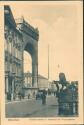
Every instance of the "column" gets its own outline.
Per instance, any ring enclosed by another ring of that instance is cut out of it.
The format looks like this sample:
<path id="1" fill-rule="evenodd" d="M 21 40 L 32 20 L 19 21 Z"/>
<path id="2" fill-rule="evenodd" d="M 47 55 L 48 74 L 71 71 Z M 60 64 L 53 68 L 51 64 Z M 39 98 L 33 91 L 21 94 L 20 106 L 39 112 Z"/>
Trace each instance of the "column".
<path id="1" fill-rule="evenodd" d="M 7 100 L 8 87 L 8 76 L 6 76 L 5 79 L 5 94 Z"/>
<path id="2" fill-rule="evenodd" d="M 12 82 L 12 88 L 11 99 L 12 101 L 14 98 L 14 87 L 15 81 L 13 77 Z"/>
<path id="3" fill-rule="evenodd" d="M 32 87 L 36 87 L 37 89 L 38 77 L 38 60 L 37 56 L 38 58 L 37 54 L 37 50 L 35 54 L 34 52 L 34 55 L 32 57 Z"/>
<path id="4" fill-rule="evenodd" d="M 32 85 L 33 87 L 37 87 L 37 80 L 38 74 L 37 73 L 38 69 L 38 65 L 36 64 L 32 64 Z"/>

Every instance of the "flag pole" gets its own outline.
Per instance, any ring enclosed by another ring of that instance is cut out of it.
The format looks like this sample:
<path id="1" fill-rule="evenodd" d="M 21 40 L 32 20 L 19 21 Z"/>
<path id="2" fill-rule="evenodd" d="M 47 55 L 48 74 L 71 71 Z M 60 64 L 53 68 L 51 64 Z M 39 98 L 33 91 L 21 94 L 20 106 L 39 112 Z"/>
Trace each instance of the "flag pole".
<path id="1" fill-rule="evenodd" d="M 48 81 L 49 79 L 49 43 L 48 45 Z"/>

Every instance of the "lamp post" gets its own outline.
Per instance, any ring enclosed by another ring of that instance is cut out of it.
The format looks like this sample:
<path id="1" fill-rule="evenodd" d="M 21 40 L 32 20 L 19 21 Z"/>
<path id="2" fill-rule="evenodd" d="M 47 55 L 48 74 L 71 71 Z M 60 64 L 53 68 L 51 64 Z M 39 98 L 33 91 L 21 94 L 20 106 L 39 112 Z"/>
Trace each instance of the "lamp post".
<path id="1" fill-rule="evenodd" d="M 49 43 L 48 45 L 48 81 L 49 79 Z"/>

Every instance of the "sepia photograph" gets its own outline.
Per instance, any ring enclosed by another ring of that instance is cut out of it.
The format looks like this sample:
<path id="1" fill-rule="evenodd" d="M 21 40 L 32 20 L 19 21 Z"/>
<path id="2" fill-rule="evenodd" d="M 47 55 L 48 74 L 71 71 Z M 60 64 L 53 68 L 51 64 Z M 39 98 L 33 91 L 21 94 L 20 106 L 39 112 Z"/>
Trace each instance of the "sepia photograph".
<path id="1" fill-rule="evenodd" d="M 38 118 L 42 120 L 43 118 L 48 119 L 48 118 L 53 119 L 59 119 L 68 118 L 66 119 L 72 118 L 74 124 L 76 118 L 81 124 L 82 122 L 83 114 L 82 109 L 83 111 L 82 103 L 83 105 L 83 52 L 82 29 L 82 1 L 66 2 L 60 1 L 62 2 L 25 2 L 23 5 L 23 2 L 9 2 L 4 5 L 3 13 L 4 17 L 4 58 L 4 82 L 3 84 L 4 90 L 2 90 L 4 94 L 3 96 L 4 104 L 4 117 L 7 119 L 15 118 L 19 119 L 30 119 L 34 118 L 34 120 Z M 80 122 L 78 119 L 82 116 Z M 56 121 L 55 122 L 57 125 Z M 72 125 L 71 121 L 70 122 Z"/>

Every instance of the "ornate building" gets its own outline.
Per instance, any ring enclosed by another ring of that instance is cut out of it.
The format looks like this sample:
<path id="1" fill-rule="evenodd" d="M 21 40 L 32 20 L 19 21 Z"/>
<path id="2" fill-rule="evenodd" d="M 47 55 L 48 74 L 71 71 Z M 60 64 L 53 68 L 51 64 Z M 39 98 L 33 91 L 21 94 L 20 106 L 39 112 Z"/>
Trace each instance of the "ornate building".
<path id="1" fill-rule="evenodd" d="M 22 49 L 23 43 L 22 38 L 22 34 L 17 30 L 15 21 L 11 11 L 9 7 L 7 6 L 5 6 L 5 12 L 4 10 L 5 20 L 5 28 L 4 26 L 5 30 L 4 28 L 5 34 L 5 92 L 7 100 L 12 100 L 17 97 L 14 96 L 17 96 L 19 91 L 21 90 L 23 81 L 23 53 Z"/>
<path id="2" fill-rule="evenodd" d="M 24 89 L 23 91 L 24 85 L 24 76 L 23 65 L 24 61 L 23 54 L 24 50 L 28 52 L 31 55 L 32 59 L 32 86 L 30 87 L 34 88 L 34 91 L 37 91 L 38 85 L 37 87 L 38 81 L 38 47 L 39 32 L 37 28 L 33 28 L 30 24 L 25 21 L 24 18 L 19 19 L 15 20 L 13 16 L 12 12 L 9 6 L 4 6 L 4 14 L 5 20 L 4 25 L 5 23 L 4 30 L 4 36 L 5 56 L 5 89 L 6 99 L 8 100 L 12 100 L 17 99 L 19 94 L 24 94 Z"/>

